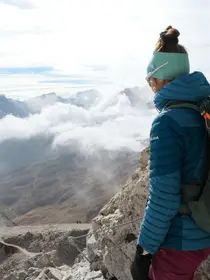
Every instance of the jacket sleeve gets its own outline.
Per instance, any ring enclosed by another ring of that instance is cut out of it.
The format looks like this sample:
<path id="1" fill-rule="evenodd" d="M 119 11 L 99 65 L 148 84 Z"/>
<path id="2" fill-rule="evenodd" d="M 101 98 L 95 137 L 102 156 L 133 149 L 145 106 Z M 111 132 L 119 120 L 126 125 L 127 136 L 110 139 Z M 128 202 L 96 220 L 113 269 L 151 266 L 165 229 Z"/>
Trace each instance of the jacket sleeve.
<path id="1" fill-rule="evenodd" d="M 181 175 L 181 164 L 183 152 L 183 146 L 180 128 L 178 124 L 169 116 L 163 114 L 158 116 L 153 123 L 150 135 L 150 164 L 149 187 L 149 198 L 140 230 L 139 239 L 139 244 L 149 253 L 154 254 L 161 246 L 168 232 L 172 219 L 177 213 L 179 209 L 181 199 L 180 195 Z"/>

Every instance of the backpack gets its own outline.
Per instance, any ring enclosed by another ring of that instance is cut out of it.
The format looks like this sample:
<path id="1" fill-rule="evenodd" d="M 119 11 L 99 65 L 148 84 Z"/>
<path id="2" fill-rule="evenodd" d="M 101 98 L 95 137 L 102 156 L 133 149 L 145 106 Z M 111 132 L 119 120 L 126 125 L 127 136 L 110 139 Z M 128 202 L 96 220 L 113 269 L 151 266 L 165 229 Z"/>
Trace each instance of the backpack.
<path id="1" fill-rule="evenodd" d="M 181 194 L 182 200 L 178 214 L 191 216 L 194 221 L 198 227 L 207 232 L 210 233 L 210 98 L 209 98 L 199 103 L 189 102 L 185 101 L 181 101 L 171 104 L 164 109 L 181 108 L 190 108 L 195 110 L 199 112 L 205 121 L 206 131 L 205 140 L 203 168 L 203 175 L 201 179 L 201 184 L 181 185 Z"/>

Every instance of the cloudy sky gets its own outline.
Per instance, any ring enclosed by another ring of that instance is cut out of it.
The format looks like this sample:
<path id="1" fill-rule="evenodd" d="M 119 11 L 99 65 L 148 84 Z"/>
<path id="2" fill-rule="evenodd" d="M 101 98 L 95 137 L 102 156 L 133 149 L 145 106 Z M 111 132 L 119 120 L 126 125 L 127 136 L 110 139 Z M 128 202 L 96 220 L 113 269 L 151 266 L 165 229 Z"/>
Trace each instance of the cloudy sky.
<path id="1" fill-rule="evenodd" d="M 210 1 L 206 0 L 178 0 L 174 1 L 158 0 L 143 1 L 137 0 L 0 0 L 0 39 L 1 43 L 0 52 L 0 93 L 16 97 L 28 97 L 54 91 L 61 94 L 67 94 L 75 90 L 91 88 L 118 90 L 125 87 L 140 86 L 144 85 L 145 68 L 159 34 L 166 26 L 170 24 L 179 29 L 181 33 L 180 42 L 186 46 L 190 54 L 192 70 L 202 70 L 208 75 L 209 71 L 210 38 L 208 33 Z"/>

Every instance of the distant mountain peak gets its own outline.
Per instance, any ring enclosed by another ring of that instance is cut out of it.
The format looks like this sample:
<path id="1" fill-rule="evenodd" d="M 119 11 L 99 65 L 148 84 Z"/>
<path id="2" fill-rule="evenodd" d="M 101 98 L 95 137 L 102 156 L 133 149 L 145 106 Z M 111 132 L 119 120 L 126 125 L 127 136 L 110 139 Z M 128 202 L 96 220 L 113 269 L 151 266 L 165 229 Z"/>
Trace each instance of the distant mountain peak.
<path id="1" fill-rule="evenodd" d="M 0 95 L 0 100 L 6 100 L 7 98 L 5 95 L 1 94 Z"/>
<path id="2" fill-rule="evenodd" d="M 53 96 L 53 97 L 57 96 L 55 92 L 50 92 L 52 93 L 47 93 L 39 96 L 40 98 L 44 98 Z"/>
<path id="3" fill-rule="evenodd" d="M 1 94 L 0 97 L 0 119 L 5 117 L 8 115 L 12 115 L 16 117 L 22 118 L 26 117 L 30 115 L 30 112 L 28 106 L 23 102 L 9 98 L 4 95 Z"/>

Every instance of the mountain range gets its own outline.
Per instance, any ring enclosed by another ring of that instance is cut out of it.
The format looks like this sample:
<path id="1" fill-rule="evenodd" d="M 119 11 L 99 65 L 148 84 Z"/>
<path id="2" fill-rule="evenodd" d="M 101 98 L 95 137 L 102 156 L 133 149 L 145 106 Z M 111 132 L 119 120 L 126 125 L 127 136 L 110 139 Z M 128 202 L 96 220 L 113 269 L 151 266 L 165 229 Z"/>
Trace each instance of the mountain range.
<path id="1" fill-rule="evenodd" d="M 29 224 L 75 222 L 79 220 L 89 222 L 106 202 L 115 194 L 138 163 L 138 156 L 141 149 L 146 146 L 145 137 L 136 140 L 139 145 L 139 150 L 133 149 L 127 144 L 120 145 L 121 138 L 112 138 L 107 139 L 108 144 L 116 145 L 115 140 L 119 141 L 119 148 L 107 147 L 95 144 L 87 149 L 89 144 L 85 142 L 85 151 L 81 140 L 81 136 L 83 142 L 92 135 L 80 135 L 87 129 L 101 131 L 98 136 L 100 141 L 105 137 L 99 135 L 104 131 L 103 127 L 111 126 L 125 115 L 129 114 L 126 121 L 140 110 L 153 112 L 153 105 L 142 97 L 138 88 L 126 89 L 104 103 L 99 92 L 95 90 L 80 92 L 75 95 L 66 98 L 50 93 L 23 101 L 16 100 L 0 95 L 0 203 L 1 209 L 12 209 L 19 218 L 15 220 L 19 224 Z M 64 136 L 69 140 L 53 148 L 58 139 L 63 141 Z M 122 133 L 125 143 L 128 136 L 124 135 L 127 128 Z M 59 111 L 59 118 L 54 115 Z M 129 137 L 136 138 L 136 134 Z M 47 126 L 44 125 L 47 121 Z"/>
<path id="2" fill-rule="evenodd" d="M 100 95 L 98 91 L 94 90 L 89 90 L 87 91 L 79 92 L 72 96 L 68 98 L 64 98 L 58 95 L 54 92 L 46 94 L 41 95 L 33 98 L 30 98 L 24 101 L 21 101 L 6 97 L 5 95 L 0 95 L 0 119 L 5 117 L 9 115 L 12 115 L 19 118 L 26 118 L 31 114 L 40 113 L 43 108 L 47 106 L 51 106 L 57 103 L 70 104 L 87 109 L 94 105 L 99 101 Z M 142 96 L 142 91 L 137 87 L 132 88 L 127 88 L 120 92 L 121 95 L 125 95 L 128 99 L 131 104 L 131 106 L 135 108 L 140 107 L 145 104 L 150 109 L 154 108 L 153 103 L 150 99 L 151 95 L 146 96 L 147 93 Z"/>

